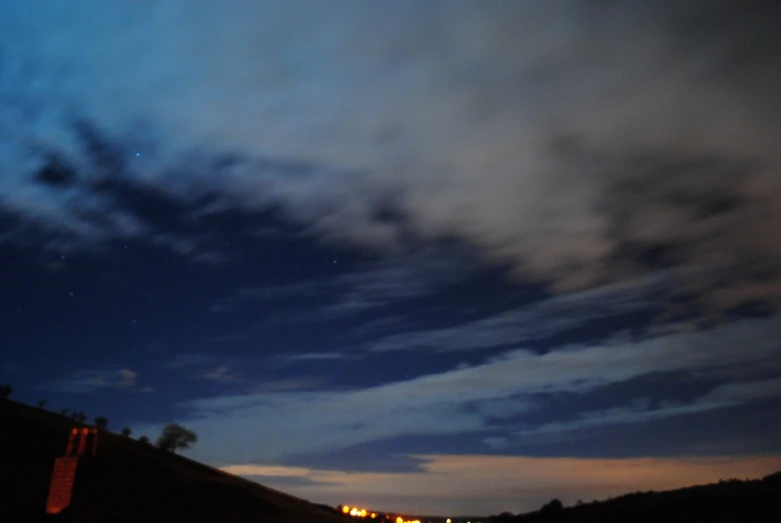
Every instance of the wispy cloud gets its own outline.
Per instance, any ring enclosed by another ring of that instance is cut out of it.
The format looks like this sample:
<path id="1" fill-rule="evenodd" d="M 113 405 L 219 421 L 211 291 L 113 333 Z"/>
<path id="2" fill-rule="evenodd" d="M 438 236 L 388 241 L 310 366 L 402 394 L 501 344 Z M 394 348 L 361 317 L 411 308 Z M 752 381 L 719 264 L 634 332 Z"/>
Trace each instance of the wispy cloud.
<path id="1" fill-rule="evenodd" d="M 515 432 L 516 441 L 523 441 L 524 437 L 575 431 L 612 425 L 638 423 L 735 406 L 755 400 L 777 398 L 781 398 L 781 379 L 770 379 L 758 381 L 730 383 L 719 386 L 688 404 L 676 401 L 662 402 L 659 408 L 651 409 L 646 405 L 638 404 L 597 411 L 579 413 L 574 420 L 549 423 L 537 426 L 532 429 Z"/>
<path id="2" fill-rule="evenodd" d="M 459 351 L 490 348 L 511 344 L 518 345 L 560 334 L 568 330 L 583 326 L 594 320 L 652 309 L 661 305 L 660 297 L 665 297 L 675 280 L 670 272 L 654 274 L 616 284 L 607 285 L 584 291 L 555 296 L 545 300 L 502 312 L 496 315 L 447 328 L 414 331 L 395 334 L 380 339 L 370 344 L 367 350 L 374 352 L 428 349 L 438 351 Z"/>
<path id="3" fill-rule="evenodd" d="M 314 389 L 225 396 L 188 402 L 182 406 L 194 416 L 190 423 L 201 436 L 203 444 L 194 453 L 211 462 L 246 460 L 248 455 L 275 459 L 292 454 L 324 452 L 401 435 L 477 433 L 506 426 L 502 420 L 537 408 L 539 397 L 558 392 L 584 395 L 606 386 L 654 374 L 686 372 L 697 369 L 703 378 L 723 368 L 749 362 L 773 362 L 781 355 L 775 322 L 764 320 L 745 320 L 713 331 L 678 332 L 643 340 L 617 338 L 603 345 L 569 347 L 541 354 L 524 350 L 511 351 L 480 364 L 368 388 L 347 390 Z M 759 396 L 734 392 L 728 402 L 717 387 L 706 404 L 713 408 L 751 401 Z M 217 447 L 218 435 L 227 432 L 241 433 L 228 452 Z M 612 413 L 617 423 L 623 415 L 626 422 L 633 422 L 632 416 L 642 416 L 629 411 Z M 750 351 L 736 351 L 735 346 L 750 346 Z"/>
<path id="4" fill-rule="evenodd" d="M 455 249 L 430 248 L 376 262 L 367 268 L 340 274 L 333 277 L 270 287 L 250 287 L 241 289 L 232 295 L 216 300 L 210 307 L 211 312 L 224 313 L 242 304 L 256 300 L 274 300 L 278 302 L 294 297 L 299 305 L 302 299 L 313 299 L 321 304 L 310 305 L 302 312 L 286 315 L 289 321 L 324 321 L 353 315 L 401 301 L 414 299 L 434 293 L 469 276 L 474 269 L 474 264 L 462 252 Z"/>
<path id="5" fill-rule="evenodd" d="M 149 385 L 141 385 L 138 381 L 139 373 L 127 368 L 118 369 L 87 369 L 74 372 L 70 377 L 44 384 L 43 388 L 68 393 L 88 393 L 108 388 L 146 392 L 154 392 L 155 388 Z"/>
<path id="6" fill-rule="evenodd" d="M 242 371 L 232 369 L 226 365 L 221 365 L 210 370 L 198 374 L 197 377 L 207 380 L 225 382 L 233 382 L 242 378 Z"/>
<path id="7" fill-rule="evenodd" d="M 360 323 L 349 331 L 349 336 L 352 338 L 357 338 L 371 334 L 381 330 L 387 330 L 404 322 L 406 317 L 402 315 L 391 315 L 365 321 L 365 322 Z"/>
<path id="8" fill-rule="evenodd" d="M 781 466 L 781 457 L 730 456 L 719 458 L 659 458 L 599 459 L 463 455 L 423 455 L 414 457 L 421 460 L 420 471 L 400 473 L 354 472 L 254 464 L 238 464 L 222 467 L 225 471 L 250 478 L 267 485 L 283 488 L 299 496 L 331 505 L 344 504 L 415 514 L 464 515 L 483 515 L 509 511 L 515 513 L 536 510 L 555 496 L 569 506 L 580 500 L 603 499 L 633 491 L 665 490 L 713 482 L 727 478 L 755 479 L 777 471 Z M 300 478 L 308 481 L 302 485 L 292 484 L 285 478 Z"/>

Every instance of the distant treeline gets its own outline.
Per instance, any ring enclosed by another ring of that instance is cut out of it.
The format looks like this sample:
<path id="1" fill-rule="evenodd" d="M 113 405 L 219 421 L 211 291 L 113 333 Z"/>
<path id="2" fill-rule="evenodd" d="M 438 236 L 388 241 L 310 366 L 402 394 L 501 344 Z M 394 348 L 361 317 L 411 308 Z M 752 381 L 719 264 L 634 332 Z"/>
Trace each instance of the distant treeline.
<path id="1" fill-rule="evenodd" d="M 602 501 L 595 501 L 566 507 L 556 498 L 535 512 L 515 515 L 508 513 L 490 516 L 491 523 L 577 522 L 624 523 L 658 523 L 662 521 L 710 522 L 729 523 L 752 523 L 781 521 L 781 472 L 777 472 L 761 479 L 751 480 L 728 479 L 711 484 L 661 492 L 637 492 Z"/>

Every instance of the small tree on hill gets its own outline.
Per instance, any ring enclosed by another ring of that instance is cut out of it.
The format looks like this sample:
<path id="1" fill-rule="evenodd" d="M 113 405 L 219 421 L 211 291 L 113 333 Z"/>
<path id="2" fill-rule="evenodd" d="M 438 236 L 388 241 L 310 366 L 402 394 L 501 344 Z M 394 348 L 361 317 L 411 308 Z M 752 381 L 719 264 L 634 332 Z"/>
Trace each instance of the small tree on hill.
<path id="1" fill-rule="evenodd" d="M 157 446 L 161 449 L 175 453 L 176 449 L 185 449 L 190 448 L 193 444 L 197 442 L 197 435 L 192 431 L 176 423 L 170 423 L 165 426 L 162 433 L 157 442 Z"/>
<path id="2" fill-rule="evenodd" d="M 124 436 L 128 437 L 131 435 L 132 431 L 130 428 L 126 427 L 121 430 L 121 434 Z"/>
<path id="3" fill-rule="evenodd" d="M 66 409 L 62 409 L 60 412 L 61 415 L 66 416 L 68 415 L 69 409 L 65 408 Z"/>
<path id="4" fill-rule="evenodd" d="M 47 404 L 47 400 L 46 399 L 42 399 L 38 401 L 38 407 L 41 408 L 45 408 L 43 407 Z"/>
<path id="5" fill-rule="evenodd" d="M 148 437 L 143 435 L 138 438 L 138 441 L 143 444 L 151 444 L 151 443 Z"/>
<path id="6" fill-rule="evenodd" d="M 0 385 L 0 399 L 8 399 L 11 395 L 13 393 L 13 389 L 11 385 L 7 384 L 3 385 Z"/>
<path id="7" fill-rule="evenodd" d="M 75 419 L 80 422 L 83 423 L 86 421 L 86 415 L 81 411 L 79 411 L 76 415 Z"/>
<path id="8" fill-rule="evenodd" d="M 95 426 L 101 429 L 106 429 L 108 425 L 109 419 L 103 416 L 99 416 L 94 419 Z"/>

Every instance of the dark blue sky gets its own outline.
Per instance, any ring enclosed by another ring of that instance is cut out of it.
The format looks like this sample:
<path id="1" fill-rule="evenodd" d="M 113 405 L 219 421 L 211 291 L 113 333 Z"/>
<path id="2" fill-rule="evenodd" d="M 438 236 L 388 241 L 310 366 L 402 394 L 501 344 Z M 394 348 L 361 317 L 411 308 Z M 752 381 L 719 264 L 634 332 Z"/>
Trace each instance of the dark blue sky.
<path id="1" fill-rule="evenodd" d="M 777 316 L 781 302 L 781 159 L 776 142 L 781 123 L 778 12 L 769 3 L 747 8 L 738 2 L 636 3 L 526 2 L 239 2 L 59 2 L 14 0 L 0 5 L 0 278 L 0 382 L 12 383 L 18 400 L 110 417 L 110 428 L 155 437 L 166 422 L 178 421 L 200 435 L 191 457 L 319 502 L 447 515 L 530 510 L 556 496 L 568 503 L 637 490 L 669 488 L 726 477 L 754 477 L 781 468 L 781 341 Z"/>

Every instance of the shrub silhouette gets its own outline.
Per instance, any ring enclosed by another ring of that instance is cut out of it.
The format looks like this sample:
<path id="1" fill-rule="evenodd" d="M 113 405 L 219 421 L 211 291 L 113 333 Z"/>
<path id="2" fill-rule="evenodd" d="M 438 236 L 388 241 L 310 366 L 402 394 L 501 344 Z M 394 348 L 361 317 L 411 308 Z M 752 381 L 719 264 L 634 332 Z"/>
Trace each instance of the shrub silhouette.
<path id="1" fill-rule="evenodd" d="M 47 404 L 47 400 L 46 399 L 42 399 L 38 401 L 38 407 L 41 408 L 45 408 L 43 407 Z"/>
<path id="2" fill-rule="evenodd" d="M 151 443 L 148 437 L 143 435 L 138 438 L 138 440 L 139 442 L 145 444 L 151 444 Z"/>
<path id="3" fill-rule="evenodd" d="M 65 408 L 66 409 L 62 409 L 60 412 L 61 415 L 66 416 L 68 415 L 69 409 Z"/>
<path id="4" fill-rule="evenodd" d="M 121 434 L 124 436 L 128 437 L 131 435 L 132 431 L 130 428 L 126 427 L 121 430 Z"/>
<path id="5" fill-rule="evenodd" d="M 177 448 L 184 450 L 190 447 L 197 442 L 197 435 L 192 431 L 176 423 L 169 423 L 164 427 L 163 432 L 157 441 L 157 446 L 161 449 L 175 453 Z"/>
<path id="6" fill-rule="evenodd" d="M 3 385 L 0 385 L 0 399 L 8 399 L 11 395 L 13 393 L 13 389 L 11 385 L 7 384 Z"/>
<path id="7" fill-rule="evenodd" d="M 103 416 L 99 416 L 94 419 L 95 426 L 102 429 L 106 429 L 108 425 L 109 419 Z"/>

